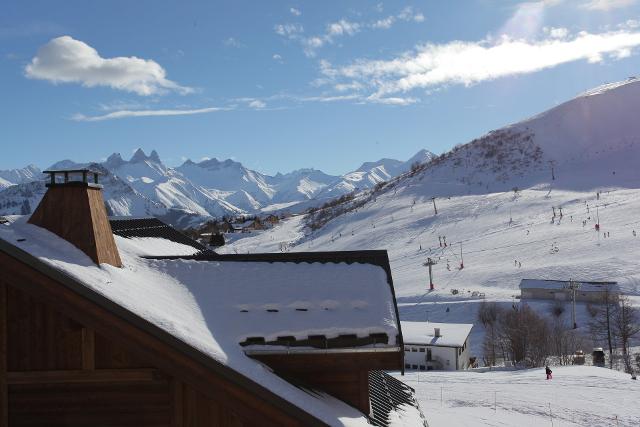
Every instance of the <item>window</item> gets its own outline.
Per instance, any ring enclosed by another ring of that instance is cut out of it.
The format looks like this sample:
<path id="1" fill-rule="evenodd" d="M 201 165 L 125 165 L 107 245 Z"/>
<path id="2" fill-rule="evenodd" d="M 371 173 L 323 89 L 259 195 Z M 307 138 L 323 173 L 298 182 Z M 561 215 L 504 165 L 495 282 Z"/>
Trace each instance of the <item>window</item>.
<path id="1" fill-rule="evenodd" d="M 409 352 L 410 350 L 410 348 L 409 347 L 405 347 L 404 350 L 405 352 Z"/>
<path id="2" fill-rule="evenodd" d="M 405 364 L 405 369 L 410 369 L 411 367 L 411 365 L 409 364 Z"/>
<path id="3" fill-rule="evenodd" d="M 412 347 L 411 350 L 413 352 L 417 352 L 417 349 Z"/>
<path id="4" fill-rule="evenodd" d="M 425 352 L 425 349 L 423 348 L 419 348 L 419 352 Z"/>
<path id="5" fill-rule="evenodd" d="M 412 369 L 416 369 L 419 367 L 416 365 L 412 365 Z"/>
<path id="6" fill-rule="evenodd" d="M 427 361 L 431 361 L 432 359 L 432 353 L 431 349 L 427 349 L 426 359 Z"/>

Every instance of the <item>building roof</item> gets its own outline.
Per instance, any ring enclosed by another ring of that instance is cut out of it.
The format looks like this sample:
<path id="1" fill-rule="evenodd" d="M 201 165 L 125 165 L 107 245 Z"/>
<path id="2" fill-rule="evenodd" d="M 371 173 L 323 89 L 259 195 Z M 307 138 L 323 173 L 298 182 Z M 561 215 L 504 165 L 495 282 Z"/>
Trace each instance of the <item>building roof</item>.
<path id="1" fill-rule="evenodd" d="M 404 342 L 407 345 L 413 344 L 450 347 L 462 347 L 467 339 L 474 324 L 465 324 L 445 323 L 423 322 L 401 321 L 401 327 L 403 332 Z M 435 328 L 440 328 L 440 337 L 435 337 Z"/>
<path id="2" fill-rule="evenodd" d="M 109 220 L 114 235 L 129 239 L 137 248 L 136 253 L 140 256 L 185 255 L 193 255 L 198 253 L 208 251 L 205 246 L 183 234 L 156 218 L 150 217 L 137 218 L 135 217 L 111 217 Z"/>
<path id="3" fill-rule="evenodd" d="M 386 254 L 361 252 L 356 256 L 322 255 L 312 256 L 280 254 L 256 256 L 224 256 L 200 253 L 188 256 L 158 257 L 141 257 L 140 245 L 136 238 L 124 237 L 115 231 L 115 239 L 125 267 L 117 268 L 107 265 L 96 266 L 83 252 L 52 233 L 26 222 L 26 217 L 0 228 L 1 251 L 25 253 L 38 262 L 63 274 L 90 294 L 105 298 L 130 314 L 154 326 L 219 364 L 245 377 L 330 425 L 366 425 L 366 419 L 361 413 L 347 405 L 322 401 L 278 377 L 258 362 L 246 356 L 241 343 L 252 337 L 262 337 L 267 341 L 288 337 L 303 339 L 321 335 L 329 339 L 347 335 L 369 338 L 372 334 L 386 334 L 389 342 L 374 347 L 395 348 L 402 342 Z M 367 258 L 377 260 L 368 263 Z"/>
<path id="4" fill-rule="evenodd" d="M 565 290 L 570 281 L 533 279 L 522 279 L 519 285 L 520 289 L 534 289 L 557 290 Z M 579 284 L 578 292 L 601 292 L 607 289 L 615 292 L 620 291 L 617 282 L 593 281 L 575 281 Z"/>

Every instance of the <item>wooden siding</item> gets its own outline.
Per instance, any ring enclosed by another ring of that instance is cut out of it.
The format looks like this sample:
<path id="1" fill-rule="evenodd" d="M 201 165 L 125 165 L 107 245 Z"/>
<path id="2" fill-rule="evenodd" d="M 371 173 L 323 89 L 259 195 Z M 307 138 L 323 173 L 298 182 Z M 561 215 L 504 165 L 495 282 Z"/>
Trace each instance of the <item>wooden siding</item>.
<path id="1" fill-rule="evenodd" d="M 0 427 L 30 425 L 72 426 L 89 425 L 132 426 L 292 426 L 325 425 L 320 421 L 277 397 L 246 379 L 233 377 L 233 373 L 220 372 L 198 358 L 186 354 L 96 303 L 0 251 L 0 270 L 6 278 L 7 286 L 0 284 L 0 320 L 5 319 L 8 327 L 5 332 L 0 321 L 0 370 L 3 362 L 2 342 L 8 337 L 6 355 L 10 368 L 0 383 L 0 403 L 5 419 L 0 416 Z"/>
<path id="2" fill-rule="evenodd" d="M 73 183 L 79 185 L 58 185 L 49 188 L 38 206 L 30 218 L 28 222 L 49 230 L 77 247 L 90 257 L 96 264 L 105 263 L 121 268 L 122 264 L 107 215 L 101 190 L 78 183 Z"/>
<path id="3" fill-rule="evenodd" d="M 371 370 L 399 370 L 402 362 L 401 351 L 392 352 L 329 353 L 299 354 L 287 354 L 253 355 L 252 357 L 266 364 L 282 377 L 313 388 L 324 391 L 359 409 L 365 414 L 369 413 L 369 392 L 368 375 Z"/>
<path id="4" fill-rule="evenodd" d="M 77 370 L 82 368 L 82 325 L 60 314 L 47 305 L 10 286 L 7 293 L 8 339 L 9 343 L 7 363 L 9 371 L 60 370 Z"/>

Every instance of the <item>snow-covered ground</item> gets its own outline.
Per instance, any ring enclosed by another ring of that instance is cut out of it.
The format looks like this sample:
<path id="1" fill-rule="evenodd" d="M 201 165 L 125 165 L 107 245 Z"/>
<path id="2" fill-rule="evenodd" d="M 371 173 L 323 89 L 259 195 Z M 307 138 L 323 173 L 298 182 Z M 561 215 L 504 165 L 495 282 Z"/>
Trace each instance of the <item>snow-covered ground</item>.
<path id="1" fill-rule="evenodd" d="M 395 376 L 415 389 L 417 399 L 431 427 L 525 426 L 638 426 L 640 422 L 640 382 L 631 380 L 629 375 L 603 368 L 583 366 L 553 367 L 553 380 L 546 381 L 543 369 L 512 371 L 481 371 L 410 373 Z"/>

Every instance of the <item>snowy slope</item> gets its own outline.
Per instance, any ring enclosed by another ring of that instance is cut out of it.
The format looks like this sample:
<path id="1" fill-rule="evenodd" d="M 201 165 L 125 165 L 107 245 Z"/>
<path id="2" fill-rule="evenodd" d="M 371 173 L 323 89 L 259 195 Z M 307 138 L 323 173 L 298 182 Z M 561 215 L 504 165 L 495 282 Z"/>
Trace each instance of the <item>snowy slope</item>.
<path id="1" fill-rule="evenodd" d="M 513 426 L 529 427 L 548 426 L 637 426 L 640 418 L 640 409 L 637 404 L 640 397 L 640 383 L 630 380 L 628 375 L 607 369 L 588 366 L 553 367 L 553 380 L 546 381 L 543 368 L 520 371 L 492 371 L 438 372 L 420 373 L 412 372 L 398 378 L 415 389 L 417 399 L 427 418 L 430 427 Z"/>
<path id="2" fill-rule="evenodd" d="M 300 215 L 283 222 L 276 229 L 234 242 L 221 250 L 231 252 L 335 250 L 388 249 L 402 319 L 474 324 L 476 310 L 483 298 L 511 305 L 522 278 L 594 280 L 617 280 L 625 292 L 635 296 L 634 301 L 640 305 L 640 271 L 637 267 L 637 255 L 640 251 L 640 147 L 635 144 L 615 145 L 622 130 L 634 125 L 616 121 L 601 145 L 616 148 L 599 153 L 597 159 L 560 156 L 560 148 L 547 154 L 541 147 L 549 147 L 549 135 L 544 139 L 531 129 L 546 129 L 548 122 L 566 130 L 573 126 L 562 122 L 554 112 L 566 113 L 570 106 L 585 110 L 585 99 L 599 102 L 618 96 L 620 90 L 636 91 L 640 84 L 636 81 L 586 97 L 582 96 L 526 122 L 492 132 L 434 160 L 417 173 L 406 175 L 377 191 L 360 193 L 355 200 L 333 210 L 339 214 L 315 232 L 304 226 L 309 220 Z M 609 100 L 610 108 L 640 110 L 640 97 L 628 97 L 623 93 L 627 103 L 623 105 Z M 472 330 L 472 352 L 481 356 L 482 326 Z M 438 262 L 433 268 L 436 291 L 428 292 L 427 256 Z M 579 152 L 584 145 L 566 135 L 563 140 Z M 586 329 L 587 313 L 581 307 L 579 325 Z M 555 180 L 552 180 L 548 159 L 556 159 Z M 438 215 L 434 213 L 432 196 L 436 196 Z M 440 246 L 440 236 L 446 236 L 447 247 Z M 600 234 L 593 229 L 599 216 Z M 547 303 L 541 303 L 538 309 L 548 310 Z M 465 268 L 459 269 L 462 260 Z"/>

